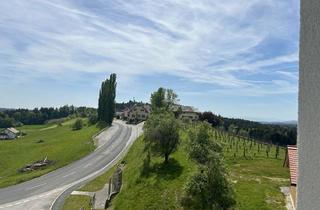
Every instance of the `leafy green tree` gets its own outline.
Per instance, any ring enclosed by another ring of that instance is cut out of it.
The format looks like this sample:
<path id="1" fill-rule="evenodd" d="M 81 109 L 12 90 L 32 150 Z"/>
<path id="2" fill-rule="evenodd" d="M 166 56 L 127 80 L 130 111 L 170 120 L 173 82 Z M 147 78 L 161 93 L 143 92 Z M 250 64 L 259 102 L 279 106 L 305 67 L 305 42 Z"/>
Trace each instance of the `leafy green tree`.
<path id="1" fill-rule="evenodd" d="M 165 100 L 166 110 L 169 110 L 174 104 L 178 103 L 179 99 L 178 100 L 178 95 L 171 89 L 166 89 Z"/>
<path id="2" fill-rule="evenodd" d="M 215 141 L 214 140 L 210 132 L 211 130 L 210 125 L 207 123 L 201 123 L 195 127 L 190 129 L 188 135 L 188 141 L 187 148 L 190 159 L 191 158 L 195 160 L 199 163 L 201 164 L 205 164 L 208 160 L 210 153 L 215 152 L 219 152 L 219 154 L 222 150 L 222 147 Z"/>
<path id="3" fill-rule="evenodd" d="M 206 121 L 212 125 L 214 127 L 222 125 L 222 121 L 221 117 L 216 115 L 209 111 L 205 111 L 207 112 L 203 112 L 200 116 L 200 120 L 202 121 Z"/>
<path id="4" fill-rule="evenodd" d="M 180 105 L 177 110 L 177 111 L 174 112 L 175 117 L 177 118 L 183 113 L 182 108 Z"/>
<path id="5" fill-rule="evenodd" d="M 199 170 L 187 183 L 185 188 L 187 195 L 187 204 L 194 209 L 219 209 L 226 210 L 235 205 L 234 192 L 231 186 L 228 181 L 226 171 L 224 166 L 222 163 L 220 155 L 217 153 L 211 153 L 207 163 L 201 166 Z"/>
<path id="6" fill-rule="evenodd" d="M 169 155 L 176 150 L 179 144 L 179 124 L 172 113 L 166 112 L 159 113 L 154 113 L 150 115 L 144 126 L 145 139 L 145 143 L 148 148 L 150 148 L 153 153 L 159 155 L 164 156 L 165 161 L 163 162 L 168 163 Z"/>
<path id="7" fill-rule="evenodd" d="M 178 95 L 171 89 L 167 89 L 160 87 L 158 90 L 151 94 L 151 106 L 153 111 L 158 112 L 163 110 L 168 111 L 169 111 L 174 104 L 178 103 Z"/>
<path id="8" fill-rule="evenodd" d="M 202 169 L 192 176 L 188 181 L 185 188 L 187 195 L 188 196 L 184 198 L 184 205 L 192 208 L 193 209 L 205 209 L 207 204 L 208 202 L 209 204 L 208 197 L 209 192 L 208 189 L 208 181 L 207 174 L 205 174 L 203 169 Z"/>
<path id="9" fill-rule="evenodd" d="M 156 111 L 157 110 L 161 109 L 165 107 L 165 94 L 166 90 L 164 88 L 160 87 L 157 91 L 151 94 L 151 104 L 152 110 Z"/>
<path id="10" fill-rule="evenodd" d="M 109 78 L 102 82 L 99 94 L 98 107 L 98 120 L 106 122 L 107 125 L 111 125 L 115 114 L 115 107 L 116 87 L 117 83 L 116 82 L 116 74 L 111 74 Z"/>
<path id="11" fill-rule="evenodd" d="M 104 121 L 105 110 L 106 106 L 105 107 L 106 101 L 106 95 L 108 95 L 104 92 L 106 91 L 107 80 L 102 82 L 101 87 L 99 92 L 98 107 L 98 118 L 100 121 Z"/>
<path id="12" fill-rule="evenodd" d="M 193 175 L 186 185 L 186 192 L 185 205 L 187 205 L 193 209 L 227 209 L 235 204 L 234 193 L 232 188 L 228 181 L 226 171 L 222 161 L 222 147 L 213 138 L 211 133 L 212 129 L 208 123 L 202 123 L 190 129 L 188 137 L 187 152 L 188 150 L 189 157 L 199 163 L 199 169 L 197 173 Z"/>
<path id="13" fill-rule="evenodd" d="M 77 119 L 73 125 L 73 127 L 72 125 L 73 130 L 78 130 L 82 129 L 83 125 L 83 120 L 81 119 Z"/>
<path id="14" fill-rule="evenodd" d="M 225 169 L 225 166 L 223 165 L 221 156 L 215 154 L 211 156 L 207 165 L 208 169 L 208 179 L 210 194 L 210 201 L 214 206 L 219 207 L 222 209 L 227 209 L 235 204 L 234 196 L 234 192 L 227 178 L 227 173 Z"/>

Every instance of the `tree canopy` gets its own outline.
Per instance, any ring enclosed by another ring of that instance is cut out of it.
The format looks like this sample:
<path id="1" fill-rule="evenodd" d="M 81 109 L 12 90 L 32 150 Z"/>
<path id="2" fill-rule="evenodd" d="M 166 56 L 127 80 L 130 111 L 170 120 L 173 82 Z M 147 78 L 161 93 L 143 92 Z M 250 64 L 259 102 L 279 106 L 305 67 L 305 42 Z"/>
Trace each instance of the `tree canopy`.
<path id="1" fill-rule="evenodd" d="M 72 115 L 80 117 L 87 117 L 96 114 L 96 109 L 87 107 L 77 107 L 65 105 L 59 108 L 49 107 L 44 107 L 31 109 L 11 109 L 3 110 L 0 114 L 0 128 L 13 127 L 18 126 L 24 124 L 42 124 L 49 120 L 63 118 Z"/>
<path id="2" fill-rule="evenodd" d="M 163 162 L 168 163 L 169 155 L 176 150 L 179 144 L 179 124 L 172 113 L 166 112 L 160 113 L 154 113 L 150 115 L 144 126 L 144 134 L 146 146 L 151 149 L 152 153 L 164 156 L 165 161 Z"/>
<path id="3" fill-rule="evenodd" d="M 109 78 L 102 82 L 99 94 L 98 107 L 98 120 L 105 122 L 106 122 L 107 125 L 111 125 L 115 114 L 115 107 L 116 87 L 117 83 L 116 82 L 116 74 L 111 74 Z"/>
<path id="4" fill-rule="evenodd" d="M 172 106 L 178 102 L 178 95 L 171 89 L 166 89 L 162 87 L 161 86 L 158 90 L 151 94 L 151 100 L 150 98 L 152 110 L 155 111 L 163 110 L 168 111 Z"/>
<path id="5" fill-rule="evenodd" d="M 222 209 L 224 210 L 229 208 L 235 204 L 233 188 L 228 181 L 226 171 L 222 161 L 222 148 L 212 137 L 210 132 L 211 128 L 207 123 L 201 123 L 189 131 L 188 149 L 189 157 L 197 162 L 199 165 L 198 171 L 190 178 L 186 185 L 186 192 L 187 196 L 185 200 L 187 205 L 193 209 Z"/>
<path id="6" fill-rule="evenodd" d="M 188 146 L 187 148 L 189 155 L 190 158 L 195 160 L 201 164 L 203 164 L 207 163 L 209 159 L 210 153 L 214 152 L 214 153 L 218 152 L 219 154 L 222 150 L 222 147 L 215 141 L 214 140 L 210 134 L 210 131 L 211 127 L 206 123 L 201 123 L 190 129 L 188 133 Z"/>

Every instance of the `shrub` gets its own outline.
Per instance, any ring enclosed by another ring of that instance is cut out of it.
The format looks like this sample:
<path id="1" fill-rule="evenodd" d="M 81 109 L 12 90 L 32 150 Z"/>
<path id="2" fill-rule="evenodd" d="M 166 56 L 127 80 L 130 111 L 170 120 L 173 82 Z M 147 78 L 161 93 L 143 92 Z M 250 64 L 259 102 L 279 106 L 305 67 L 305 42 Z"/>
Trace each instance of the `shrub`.
<path id="1" fill-rule="evenodd" d="M 234 192 L 228 180 L 226 171 L 222 161 L 222 148 L 212 137 L 211 132 L 210 134 L 211 128 L 206 123 L 202 123 L 189 131 L 189 139 L 187 149 L 190 158 L 196 161 L 199 165 L 199 169 L 197 173 L 193 175 L 187 183 L 185 188 L 186 196 L 183 200 L 183 205 L 187 206 L 192 209 L 221 209 L 226 210 L 235 204 L 234 196 Z"/>
<path id="2" fill-rule="evenodd" d="M 219 209 L 226 210 L 235 205 L 234 192 L 229 182 L 228 181 L 226 172 L 224 167 L 221 161 L 221 157 L 216 154 L 211 155 L 208 161 L 205 166 L 200 166 L 200 170 L 188 181 L 185 188 L 187 195 L 188 196 L 184 199 L 186 203 L 183 205 L 187 205 L 193 209 Z"/>
<path id="3" fill-rule="evenodd" d="M 77 119 L 73 125 L 72 128 L 74 130 L 78 130 L 82 129 L 83 125 L 83 120 L 81 119 Z"/>
<path id="4" fill-rule="evenodd" d="M 88 119 L 89 125 L 93 125 L 97 123 L 98 121 L 98 116 L 95 114 L 93 114 L 89 116 L 89 121 Z"/>
<path id="5" fill-rule="evenodd" d="M 210 126 L 206 123 L 201 123 L 195 127 L 190 129 L 188 134 L 188 143 L 187 148 L 189 155 L 190 158 L 196 160 L 199 164 L 204 164 L 208 161 L 208 157 L 210 153 L 217 152 L 219 153 L 222 152 L 222 148 L 212 137 L 210 133 L 211 129 Z"/>

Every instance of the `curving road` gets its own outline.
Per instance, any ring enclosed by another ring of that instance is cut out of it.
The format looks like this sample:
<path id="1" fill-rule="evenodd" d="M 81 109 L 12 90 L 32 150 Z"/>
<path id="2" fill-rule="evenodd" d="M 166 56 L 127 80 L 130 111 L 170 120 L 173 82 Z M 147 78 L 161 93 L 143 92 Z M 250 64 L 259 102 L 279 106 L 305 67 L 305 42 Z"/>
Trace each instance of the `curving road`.
<path id="1" fill-rule="evenodd" d="M 0 209 L 12 209 L 24 207 L 30 207 L 32 202 L 39 202 L 43 200 L 42 203 L 38 203 L 36 208 L 47 209 L 53 201 L 52 199 L 57 197 L 66 190 L 75 186 L 86 182 L 102 173 L 110 167 L 128 148 L 131 144 L 141 133 L 141 125 L 135 126 L 125 124 L 118 121 L 113 123 L 112 127 L 106 131 L 103 132 L 96 137 L 100 145 L 96 150 L 87 156 L 62 168 L 61 168 L 42 176 L 23 183 L 5 188 L 0 189 Z M 52 196 L 47 199 L 39 199 L 50 195 L 51 192 Z"/>

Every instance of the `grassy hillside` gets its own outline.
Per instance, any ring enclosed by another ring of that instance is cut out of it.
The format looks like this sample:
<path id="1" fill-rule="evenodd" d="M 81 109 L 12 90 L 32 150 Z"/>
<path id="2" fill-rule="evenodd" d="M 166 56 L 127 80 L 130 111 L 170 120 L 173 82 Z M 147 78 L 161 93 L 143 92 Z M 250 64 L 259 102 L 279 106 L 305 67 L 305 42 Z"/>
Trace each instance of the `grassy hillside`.
<path id="1" fill-rule="evenodd" d="M 95 126 L 84 126 L 81 130 L 75 131 L 71 130 L 71 125 L 74 123 L 75 119 L 64 122 L 60 127 L 56 124 L 34 125 L 27 125 L 20 128 L 23 132 L 27 133 L 27 135 L 15 140 L 7 141 L 0 141 L 0 152 L 1 156 L 0 161 L 0 187 L 16 184 L 44 174 L 80 158 L 94 150 L 94 146 L 91 137 L 100 130 Z M 17 172 L 18 169 L 29 163 L 46 158 L 56 161 L 54 165 L 49 166 L 44 169 L 31 172 L 23 173 Z M 39 144 L 39 140 L 43 140 L 43 142 Z"/>
<path id="2" fill-rule="evenodd" d="M 233 184 L 235 190 L 237 203 L 234 209 L 243 210 L 281 210 L 285 210 L 284 197 L 280 191 L 279 186 L 289 186 L 289 176 L 288 169 L 282 167 L 284 155 L 284 149 L 280 149 L 279 159 L 275 159 L 276 146 L 271 146 L 268 159 L 266 153 L 267 145 L 259 145 L 253 142 L 250 149 L 251 142 L 246 140 L 231 137 L 225 134 L 220 134 L 213 130 L 213 134 L 218 141 L 224 145 L 224 150 L 225 160 L 229 174 L 230 179 Z M 152 167 L 147 176 L 143 171 L 143 159 L 146 155 L 143 149 L 143 141 L 141 137 L 136 141 L 124 159 L 127 163 L 123 176 L 123 186 L 121 192 L 113 199 L 111 209 L 149 209 L 182 209 L 181 200 L 185 183 L 192 173 L 195 172 L 196 167 L 195 163 L 188 159 L 185 149 L 186 132 L 181 132 L 181 144 L 178 150 L 172 156 L 168 165 L 163 165 L 163 158 L 152 158 Z M 81 190 L 88 191 L 95 191 L 101 189 L 110 175 L 113 169 L 84 186 Z M 74 200 L 84 200 L 79 196 L 70 196 L 67 201 L 68 208 L 63 209 L 78 209 L 82 206 L 74 203 Z M 243 155 L 243 148 L 247 148 L 245 158 Z M 238 149 L 235 145 L 238 140 Z M 69 205 L 72 200 L 73 206 Z"/>

